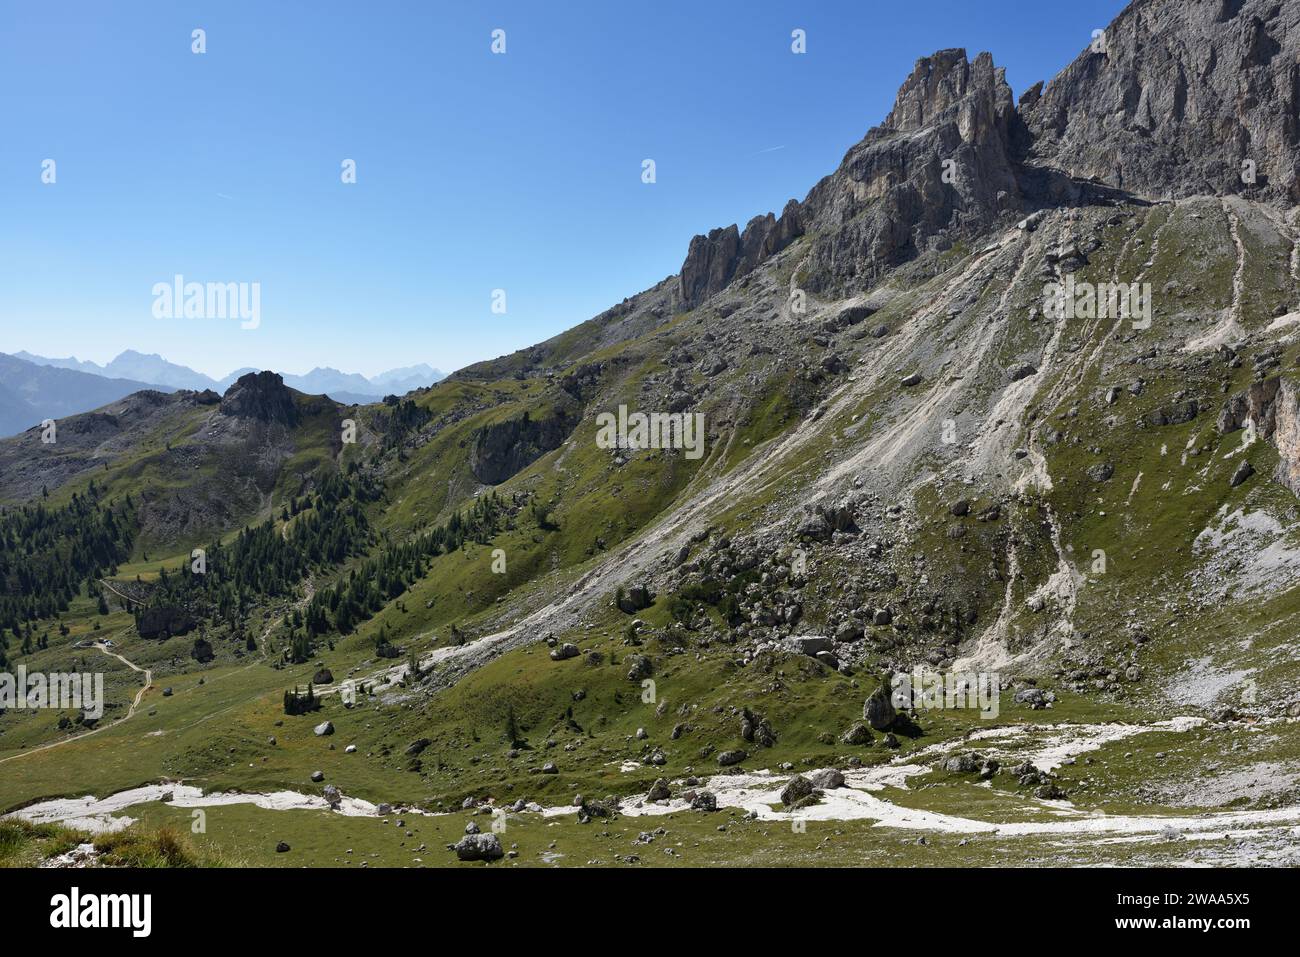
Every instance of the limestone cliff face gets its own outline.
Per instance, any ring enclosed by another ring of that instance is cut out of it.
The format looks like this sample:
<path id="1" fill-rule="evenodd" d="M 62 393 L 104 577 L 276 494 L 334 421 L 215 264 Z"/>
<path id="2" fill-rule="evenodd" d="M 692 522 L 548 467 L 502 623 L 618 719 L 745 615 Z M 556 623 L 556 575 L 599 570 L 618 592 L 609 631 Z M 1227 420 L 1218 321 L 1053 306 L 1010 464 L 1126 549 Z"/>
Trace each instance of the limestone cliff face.
<path id="1" fill-rule="evenodd" d="M 846 293 L 871 284 L 879 274 L 929 248 L 944 248 L 957 238 L 985 231 L 1001 217 L 1019 212 L 1023 205 L 1012 162 L 1015 106 L 1002 69 L 995 67 L 991 55 L 983 52 L 969 62 L 964 49 L 944 50 L 918 60 L 883 125 L 870 131 L 861 143 L 850 150 L 836 173 L 817 184 L 803 203 L 803 213 L 814 234 L 805 268 L 808 289 L 820 294 Z"/>
<path id="2" fill-rule="evenodd" d="M 782 250 L 804 232 L 799 203 L 791 199 L 779 220 L 771 213 L 751 219 L 742 234 L 735 225 L 714 229 L 706 235 L 697 235 L 692 239 L 679 278 L 679 296 L 683 305 L 690 308 L 725 287 L 734 279 L 742 277 L 766 259 Z"/>
<path id="3" fill-rule="evenodd" d="M 1294 381 L 1275 377 L 1251 384 L 1248 389 L 1229 398 L 1220 414 L 1217 424 L 1220 433 L 1225 434 L 1244 428 L 1247 421 L 1254 421 L 1259 437 L 1272 443 L 1279 453 L 1279 460 L 1274 479 L 1300 496 L 1300 389 Z"/>
<path id="4" fill-rule="evenodd" d="M 1127 7 L 1105 31 L 1098 50 L 1088 47 L 1022 112 L 1033 137 L 1033 160 L 1149 198 L 1170 198 L 1201 194 L 1241 194 L 1300 203 L 1300 3 L 1276 0 L 1138 0 Z M 1255 183 L 1242 180 L 1242 160 L 1256 163 Z"/>
<path id="5" fill-rule="evenodd" d="M 889 117 L 847 153 L 838 170 L 817 184 L 802 204 L 791 200 L 777 219 L 772 213 L 752 219 L 741 234 L 735 225 L 693 238 L 681 271 L 680 298 L 683 307 L 693 307 L 806 233 L 814 234 L 806 272 L 810 290 L 821 292 L 837 289 L 908 259 L 922 249 L 991 225 L 1002 213 L 1020 209 L 1020 197 L 1010 158 L 1015 107 L 1003 74 L 986 52 L 969 61 L 964 50 L 951 48 L 920 59 L 899 92 Z"/>
<path id="6" fill-rule="evenodd" d="M 801 204 L 792 200 L 780 214 L 755 217 L 742 232 L 734 224 L 693 238 L 678 280 L 678 308 L 693 308 L 802 236 L 811 237 L 801 270 L 807 290 L 820 294 L 850 294 L 870 287 L 885 271 L 921 253 L 982 232 L 1002 218 L 1032 208 L 1106 202 L 1118 196 L 1148 200 L 1233 193 L 1277 203 L 1300 203 L 1300 4 L 1291 0 L 1134 0 L 1096 40 L 1081 36 L 1082 54 L 1048 85 L 1034 84 L 1015 105 L 1003 72 L 986 52 L 969 61 L 963 49 L 942 50 L 917 61 L 886 120 L 849 151 L 837 170 L 817 184 Z"/>
<path id="7" fill-rule="evenodd" d="M 547 418 L 532 418 L 528 414 L 479 429 L 475 434 L 470 460 L 470 468 L 476 479 L 484 484 L 493 485 L 503 482 L 548 452 L 560 446 L 572 431 L 580 418 L 576 412 L 561 411 Z"/>
<path id="8" fill-rule="evenodd" d="M 1286 381 L 1280 386 L 1274 408 L 1274 429 L 1271 439 L 1279 454 L 1279 462 L 1274 478 L 1300 496 L 1300 391 L 1292 381 Z"/>

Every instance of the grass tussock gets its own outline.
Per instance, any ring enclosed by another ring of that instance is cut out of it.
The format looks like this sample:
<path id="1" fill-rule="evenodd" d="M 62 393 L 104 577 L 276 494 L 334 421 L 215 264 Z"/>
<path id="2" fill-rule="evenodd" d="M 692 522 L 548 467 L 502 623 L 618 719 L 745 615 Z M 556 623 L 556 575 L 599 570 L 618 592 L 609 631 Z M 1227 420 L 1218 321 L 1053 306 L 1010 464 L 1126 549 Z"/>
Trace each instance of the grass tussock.
<path id="1" fill-rule="evenodd" d="M 0 867 L 18 867 L 35 866 L 42 860 L 65 853 L 77 845 L 90 839 L 85 833 L 59 825 L 47 824 L 36 824 L 17 818 L 0 819 Z"/>
<path id="2" fill-rule="evenodd" d="M 94 866 L 144 868 L 187 868 L 240 866 L 238 862 L 205 848 L 198 847 L 177 829 L 169 826 L 147 827 L 138 823 L 119 831 L 97 835 L 55 824 L 36 824 L 16 818 L 0 819 L 0 867 L 18 868 L 38 866 L 83 844 L 92 844 L 96 855 Z"/>
<path id="3" fill-rule="evenodd" d="M 93 841 L 101 865 L 113 867 L 157 868 L 235 867 L 235 862 L 196 845 L 179 831 L 169 825 L 150 829 L 136 824 L 122 830 L 98 835 Z"/>

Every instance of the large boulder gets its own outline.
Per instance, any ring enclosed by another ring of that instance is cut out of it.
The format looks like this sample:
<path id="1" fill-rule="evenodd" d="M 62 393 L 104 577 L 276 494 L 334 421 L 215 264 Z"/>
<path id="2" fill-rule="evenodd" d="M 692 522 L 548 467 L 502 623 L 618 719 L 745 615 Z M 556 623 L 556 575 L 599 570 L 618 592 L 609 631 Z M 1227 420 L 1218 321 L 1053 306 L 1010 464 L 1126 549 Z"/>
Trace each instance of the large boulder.
<path id="1" fill-rule="evenodd" d="M 697 793 L 691 802 L 691 809 L 708 812 L 713 812 L 717 810 L 717 803 L 716 796 L 711 792 L 705 790 Z"/>
<path id="2" fill-rule="evenodd" d="M 651 606 L 655 598 L 655 594 L 648 586 L 633 586 L 624 590 L 620 596 L 617 603 L 620 610 L 627 614 L 634 614 Z"/>
<path id="3" fill-rule="evenodd" d="M 832 790 L 845 786 L 845 775 L 835 768 L 828 768 L 819 770 L 808 775 L 808 779 L 815 788 L 823 790 Z"/>
<path id="4" fill-rule="evenodd" d="M 551 660 L 560 661 L 577 657 L 580 653 L 579 647 L 571 643 L 565 642 L 550 651 L 550 656 Z"/>
<path id="5" fill-rule="evenodd" d="M 868 697 L 864 704 L 863 717 L 872 728 L 878 731 L 886 731 L 893 727 L 897 718 L 897 713 L 893 703 L 891 694 L 886 686 L 882 685 Z"/>
<path id="6" fill-rule="evenodd" d="M 817 791 L 811 781 L 801 775 L 795 775 L 782 789 L 780 795 L 782 803 L 788 807 L 795 805 L 813 795 Z"/>
<path id="7" fill-rule="evenodd" d="M 820 652 L 833 651 L 834 643 L 829 637 L 812 635 L 803 635 L 801 636 L 793 636 L 786 639 L 785 644 L 788 649 L 795 653 L 814 657 Z"/>
<path id="8" fill-rule="evenodd" d="M 452 847 L 460 861 L 493 861 L 501 858 L 505 855 L 496 833 L 479 833 L 477 834 L 467 834 Z"/>

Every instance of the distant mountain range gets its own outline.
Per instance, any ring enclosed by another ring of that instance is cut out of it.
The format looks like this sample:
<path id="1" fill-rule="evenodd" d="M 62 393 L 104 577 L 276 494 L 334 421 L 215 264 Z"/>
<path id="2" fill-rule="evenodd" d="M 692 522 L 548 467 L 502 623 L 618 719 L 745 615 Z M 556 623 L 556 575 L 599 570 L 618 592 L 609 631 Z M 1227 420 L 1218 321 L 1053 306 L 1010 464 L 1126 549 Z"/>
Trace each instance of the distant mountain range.
<path id="1" fill-rule="evenodd" d="M 0 436 L 9 436 L 37 425 L 47 418 L 59 418 L 97 408 L 135 392 L 148 389 L 171 392 L 173 388 L 137 380 L 103 375 L 92 375 L 75 369 L 38 364 L 0 353 Z"/>
<path id="2" fill-rule="evenodd" d="M 251 367 L 238 369 L 218 380 L 184 366 L 169 362 L 159 355 L 126 350 L 105 365 L 70 357 L 50 358 L 22 351 L 12 354 L 17 358 L 39 365 L 74 370 L 103 377 L 132 379 L 154 385 L 196 390 L 211 389 L 222 392 L 244 373 L 263 370 Z M 425 364 L 389 370 L 371 378 L 354 373 L 344 373 L 329 367 L 318 367 L 303 375 L 281 373 L 286 385 L 308 394 L 326 394 L 339 401 L 347 401 L 341 393 L 376 401 L 389 394 L 404 394 L 416 388 L 429 386 L 445 377 L 445 373 Z"/>
<path id="3" fill-rule="evenodd" d="M 11 435 L 34 426 L 46 418 L 57 418 L 93 409 L 145 388 L 169 392 L 179 389 L 226 391 L 239 376 L 261 369 L 241 368 L 218 380 L 181 365 L 170 362 L 158 355 L 126 350 L 105 365 L 72 357 L 50 358 L 21 351 L 8 356 L 0 352 L 0 436 Z M 364 404 L 378 401 L 387 394 L 401 395 L 441 380 L 446 375 L 425 363 L 386 371 L 371 378 L 326 367 L 314 369 L 304 375 L 282 374 L 285 385 L 307 394 L 324 394 L 339 402 Z"/>

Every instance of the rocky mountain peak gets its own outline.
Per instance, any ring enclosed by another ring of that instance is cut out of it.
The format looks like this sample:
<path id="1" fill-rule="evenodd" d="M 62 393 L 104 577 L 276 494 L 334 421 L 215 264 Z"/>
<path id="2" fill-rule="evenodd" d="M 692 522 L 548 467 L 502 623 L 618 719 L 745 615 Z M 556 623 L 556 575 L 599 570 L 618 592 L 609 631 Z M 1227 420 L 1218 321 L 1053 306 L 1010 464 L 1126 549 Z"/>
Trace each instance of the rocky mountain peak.
<path id="1" fill-rule="evenodd" d="M 965 49 L 944 49 L 917 60 L 886 119 L 850 150 L 836 171 L 818 183 L 801 204 L 791 200 L 779 219 L 770 213 L 752 219 L 742 233 L 735 224 L 692 238 L 680 275 L 679 307 L 693 308 L 805 234 L 813 237 L 800 269 L 809 292 L 847 295 L 871 286 L 883 272 L 927 251 L 940 250 L 1032 208 L 1107 202 L 1127 197 L 1148 200 L 1234 194 L 1270 201 L 1300 203 L 1300 4 L 1269 0 L 1217 0 L 1189 5 L 1181 0 L 1136 0 L 1097 38 L 1080 38 L 1088 46 L 1050 85 L 1034 84 L 1015 103 L 1003 71 L 986 52 L 968 60 Z"/>
<path id="2" fill-rule="evenodd" d="M 970 116 L 975 106 L 993 106 L 1004 114 L 1011 106 L 1011 92 L 1006 83 L 1004 70 L 995 67 L 990 53 L 980 53 L 974 61 L 969 61 L 963 48 L 939 50 L 932 55 L 918 59 L 912 73 L 898 91 L 893 109 L 883 124 L 884 129 L 899 132 L 919 130 L 942 118 L 947 111 L 956 108 L 964 109 Z"/>
<path id="3" fill-rule="evenodd" d="M 806 271 L 810 290 L 821 292 L 862 281 L 932 245 L 932 238 L 951 229 L 963 231 L 987 227 L 1004 212 L 1020 210 L 1019 192 L 1010 159 L 1015 105 L 1003 72 L 986 52 L 969 61 L 964 49 L 948 49 L 920 59 L 900 89 L 889 117 L 849 151 L 836 172 L 821 181 L 801 204 L 791 199 L 778 219 L 772 213 L 752 219 L 742 234 L 735 225 L 693 237 L 680 276 L 680 299 L 684 308 L 693 307 L 809 231 L 816 233 Z"/>
<path id="4" fill-rule="evenodd" d="M 290 427 L 296 423 L 298 416 L 292 390 L 285 386 L 281 375 L 268 371 L 244 374 L 227 390 L 221 401 L 220 410 L 225 415 L 244 418 L 251 418 L 266 422 L 274 422 Z"/>

